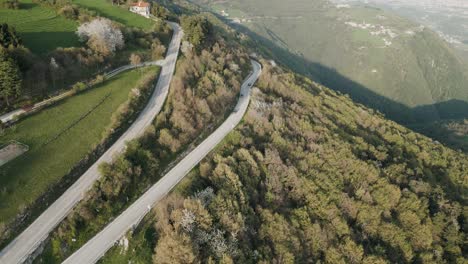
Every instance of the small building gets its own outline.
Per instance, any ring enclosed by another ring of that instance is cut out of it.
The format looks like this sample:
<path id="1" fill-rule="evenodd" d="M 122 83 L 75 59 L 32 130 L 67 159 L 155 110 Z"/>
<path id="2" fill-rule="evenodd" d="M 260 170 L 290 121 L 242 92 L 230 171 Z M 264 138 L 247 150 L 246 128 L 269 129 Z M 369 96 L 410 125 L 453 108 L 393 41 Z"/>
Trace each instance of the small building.
<path id="1" fill-rule="evenodd" d="M 150 3 L 143 1 L 139 1 L 136 3 L 132 3 L 130 6 L 130 11 L 132 12 L 143 16 L 149 18 L 150 14 L 150 10 L 151 6 Z"/>

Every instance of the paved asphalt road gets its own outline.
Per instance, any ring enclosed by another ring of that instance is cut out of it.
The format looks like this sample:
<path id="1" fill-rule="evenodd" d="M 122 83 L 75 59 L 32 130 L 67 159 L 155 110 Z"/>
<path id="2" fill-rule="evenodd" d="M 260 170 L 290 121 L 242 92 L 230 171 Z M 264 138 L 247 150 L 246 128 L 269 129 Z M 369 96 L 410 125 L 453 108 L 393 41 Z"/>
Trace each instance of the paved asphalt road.
<path id="1" fill-rule="evenodd" d="M 194 167 L 212 150 L 222 141 L 225 136 L 233 130 L 236 125 L 240 122 L 248 107 L 250 96 L 250 88 L 257 80 L 261 72 L 261 65 L 252 60 L 253 72 L 244 82 L 241 89 L 241 95 L 234 111 L 220 127 L 190 153 L 125 211 L 104 229 L 89 241 L 81 248 L 63 262 L 69 264 L 81 264 L 96 263 L 128 230 L 137 225 L 146 214 L 150 211 L 151 207 L 164 197 L 178 182 L 182 180 L 187 173 Z"/>
<path id="2" fill-rule="evenodd" d="M 15 264 L 25 262 L 30 254 L 46 239 L 49 234 L 68 214 L 73 208 L 84 196 L 87 191 L 92 187 L 94 183 L 100 176 L 98 169 L 98 165 L 104 162 L 111 162 L 115 155 L 122 152 L 125 148 L 125 143 L 130 140 L 137 138 L 143 134 L 145 130 L 151 123 L 160 111 L 166 98 L 175 68 L 181 40 L 183 33 L 178 24 L 169 22 L 174 32 L 160 75 L 153 94 L 145 108 L 129 129 L 105 152 L 101 158 L 84 173 L 70 188 L 43 213 L 25 230 L 5 248 L 0 253 L 0 264 Z"/>

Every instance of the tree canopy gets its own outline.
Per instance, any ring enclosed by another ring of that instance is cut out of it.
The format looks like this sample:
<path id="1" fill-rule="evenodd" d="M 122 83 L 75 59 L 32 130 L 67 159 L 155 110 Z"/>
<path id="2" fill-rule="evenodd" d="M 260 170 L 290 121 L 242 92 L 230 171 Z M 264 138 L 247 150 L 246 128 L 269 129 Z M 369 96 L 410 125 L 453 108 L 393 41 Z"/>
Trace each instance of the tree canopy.
<path id="1" fill-rule="evenodd" d="M 17 65 L 13 59 L 9 57 L 5 50 L 2 48 L 0 48 L 0 95 L 5 101 L 9 106 L 10 102 L 10 97 L 20 96 L 21 92 L 21 87 L 22 81 L 19 69 Z"/>
<path id="2" fill-rule="evenodd" d="M 209 36 L 212 31 L 212 25 L 205 16 L 201 15 L 196 15 L 194 16 L 182 16 L 181 21 L 181 25 L 184 31 L 185 36 L 187 40 L 197 48 L 203 44 L 207 40 Z"/>
<path id="3" fill-rule="evenodd" d="M 82 41 L 86 41 L 89 47 L 95 51 L 107 56 L 124 47 L 124 40 L 123 35 L 120 29 L 114 25 L 110 20 L 103 18 L 96 18 L 90 22 L 84 23 L 78 27 L 77 34 Z"/>
<path id="4" fill-rule="evenodd" d="M 17 47 L 21 45 L 22 42 L 20 37 L 18 35 L 14 27 L 12 27 L 5 23 L 4 23 L 0 25 L 0 45 L 5 48 L 13 47 Z"/>
<path id="5" fill-rule="evenodd" d="M 174 253 L 177 258 L 187 256 L 202 263 L 232 261 L 236 263 L 464 263 L 466 250 L 467 210 L 466 206 L 468 162 L 467 156 L 444 147 L 427 138 L 385 119 L 379 114 L 353 102 L 349 99 L 309 80 L 285 71 L 264 61 L 264 69 L 244 121 L 213 154 L 204 160 L 191 176 L 191 184 L 180 194 L 173 194 L 164 202 L 157 206 L 154 224 L 157 234 L 154 259 L 160 256 L 159 252 L 177 241 L 184 249 L 184 256 Z"/>

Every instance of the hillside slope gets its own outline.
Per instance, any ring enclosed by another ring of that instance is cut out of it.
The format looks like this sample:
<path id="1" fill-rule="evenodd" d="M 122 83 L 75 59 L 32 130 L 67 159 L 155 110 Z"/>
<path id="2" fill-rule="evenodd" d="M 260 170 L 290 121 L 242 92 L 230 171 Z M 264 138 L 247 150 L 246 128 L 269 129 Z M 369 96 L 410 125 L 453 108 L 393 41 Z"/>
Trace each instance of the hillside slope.
<path id="1" fill-rule="evenodd" d="M 368 7 L 338 8 L 326 0 L 314 0 L 272 1 L 262 0 L 250 1 L 246 0 L 218 1 L 196 0 L 196 2 L 224 16 L 263 44 L 274 49 L 272 57 L 296 71 L 314 78 L 329 87 L 351 95 L 353 99 L 379 110 L 395 120 L 407 123 L 444 118 L 445 112 L 453 110 L 433 105 L 451 100 L 468 101 L 467 76 L 467 68 L 458 57 L 451 47 L 432 31 L 394 15 L 375 8 Z M 468 116 L 468 106 L 464 110 L 459 117 Z"/>
<path id="2" fill-rule="evenodd" d="M 75 32 L 78 26 L 77 22 L 59 15 L 52 7 L 48 7 L 32 0 L 24 0 L 20 1 L 20 9 L 7 9 L 4 5 L 8 0 L 0 0 L 0 23 L 6 23 L 13 27 L 15 27 L 23 41 L 24 45 L 36 54 L 42 55 L 59 47 L 71 47 L 80 45 L 78 38 Z"/>
<path id="3" fill-rule="evenodd" d="M 108 254 L 102 263 L 148 262 L 148 256 L 159 263 L 169 263 L 175 260 L 184 263 L 218 261 L 222 263 L 312 263 L 463 263 L 467 249 L 463 242 L 467 228 L 467 193 L 468 157 L 444 147 L 381 116 L 349 99 L 311 81 L 264 62 L 264 70 L 244 122 L 223 144 L 194 170 L 189 180 L 180 185 L 178 191 L 170 195 L 154 212 L 136 232 L 128 237 L 130 248 L 117 247 Z"/>
<path id="4" fill-rule="evenodd" d="M 358 263 L 466 263 L 467 198 L 468 190 L 468 157 L 384 118 L 381 114 L 353 101 L 349 98 L 263 59 L 264 71 L 252 94 L 252 101 L 243 122 L 215 151 L 193 170 L 190 176 L 133 231 L 103 259 L 102 263 Z M 177 73 L 184 76 L 173 88 L 166 109 L 156 121 L 155 129 L 120 158 L 120 162 L 105 167 L 106 175 L 80 206 L 56 230 L 40 261 L 47 263 L 58 261 L 100 229 L 116 213 L 138 195 L 140 188 L 160 175 L 151 166 L 177 153 L 196 136 L 215 122 L 211 119 L 197 119 L 207 112 L 190 101 L 194 98 L 225 97 L 217 88 L 237 86 L 233 84 L 217 86 L 208 69 L 238 78 L 240 74 L 232 74 L 225 62 L 234 55 L 219 52 L 230 49 L 222 45 L 208 45 L 215 55 L 205 50 L 181 59 Z M 228 102 L 212 108 L 228 111 Z M 179 7 L 183 15 L 192 10 Z M 241 51 L 241 46 L 233 45 L 234 50 Z"/>

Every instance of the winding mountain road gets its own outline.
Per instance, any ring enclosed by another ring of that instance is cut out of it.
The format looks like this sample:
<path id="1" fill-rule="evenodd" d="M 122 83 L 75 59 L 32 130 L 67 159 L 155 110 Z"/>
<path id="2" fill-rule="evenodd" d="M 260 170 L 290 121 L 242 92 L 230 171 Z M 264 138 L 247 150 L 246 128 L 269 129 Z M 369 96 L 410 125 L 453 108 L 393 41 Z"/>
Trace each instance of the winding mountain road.
<path id="1" fill-rule="evenodd" d="M 147 105 L 132 125 L 78 180 L 25 230 L 6 247 L 0 253 L 0 264 L 15 264 L 25 262 L 28 258 L 41 244 L 48 236 L 51 231 L 66 217 L 73 208 L 84 196 L 94 183 L 100 176 L 98 166 L 102 163 L 112 161 L 114 156 L 122 152 L 125 148 L 126 142 L 132 140 L 141 136 L 160 111 L 167 96 L 172 77 L 174 73 L 180 45 L 183 33 L 179 25 L 175 23 L 168 22 L 173 30 L 173 36 L 165 59 L 162 64 L 162 69 L 154 91 Z"/>
<path id="2" fill-rule="evenodd" d="M 253 68 L 253 72 L 243 83 L 239 100 L 233 112 L 220 127 L 191 152 L 143 195 L 103 230 L 85 244 L 85 245 L 63 262 L 67 264 L 82 264 L 95 263 L 131 228 L 136 226 L 155 204 L 171 191 L 185 176 L 192 169 L 231 132 L 234 128 L 241 120 L 247 109 L 250 98 L 250 89 L 260 75 L 261 71 L 261 66 L 258 62 L 252 61 Z"/>

